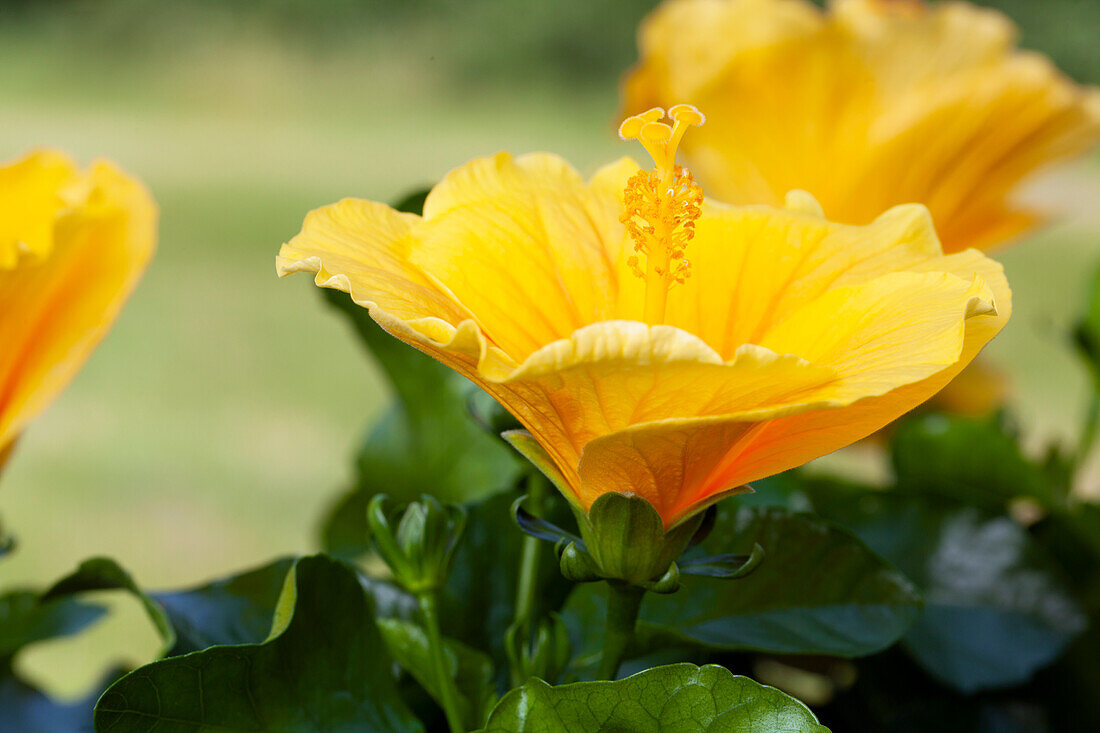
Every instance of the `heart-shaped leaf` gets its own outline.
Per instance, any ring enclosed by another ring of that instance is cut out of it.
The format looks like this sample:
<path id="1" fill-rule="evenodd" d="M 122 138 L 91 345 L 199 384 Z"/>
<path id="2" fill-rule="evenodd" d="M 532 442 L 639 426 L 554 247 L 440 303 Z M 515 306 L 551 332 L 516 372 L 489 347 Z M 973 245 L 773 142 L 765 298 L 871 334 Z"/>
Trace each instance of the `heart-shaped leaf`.
<path id="1" fill-rule="evenodd" d="M 354 571 L 341 563 L 320 555 L 298 560 L 287 577 L 270 637 L 264 643 L 217 647 L 155 662 L 128 674 L 108 689 L 96 706 L 94 721 L 98 733 L 122 733 L 171 729 L 178 733 L 193 731 L 315 733 L 344 730 L 422 731 L 422 726 L 401 702 L 391 674 L 391 663 L 376 627 L 370 601 Z"/>
<path id="2" fill-rule="evenodd" d="M 737 581 L 684 576 L 680 590 L 667 596 L 648 595 L 642 605 L 633 652 L 639 655 L 662 647 L 693 646 L 724 650 L 754 650 L 790 654 L 824 654 L 849 658 L 869 654 L 887 647 L 902 636 L 917 617 L 920 606 L 919 594 L 904 576 L 847 531 L 815 516 L 794 514 L 780 508 L 720 508 L 718 519 L 700 554 L 749 554 L 756 543 L 764 548 L 765 559 L 753 573 Z M 600 587 L 579 585 L 567 601 L 565 617 L 587 659 L 598 653 L 606 602 Z"/>
<path id="3" fill-rule="evenodd" d="M 672 731 L 679 733 L 828 733 L 805 705 L 777 690 L 760 684 L 715 665 L 698 666 L 685 663 L 652 668 L 618 681 L 583 682 L 553 687 L 535 678 L 506 695 L 493 711 L 482 733 L 520 733 L 531 731 L 628 731 L 632 733 L 661 733 Z"/>
<path id="4" fill-rule="evenodd" d="M 177 633 L 177 642 L 170 654 L 177 655 L 200 650 L 212 646 L 263 642 L 271 627 L 273 613 L 288 573 L 294 562 L 292 558 L 281 558 L 266 565 L 186 590 L 159 592 L 150 594 L 164 611 Z"/>
<path id="5" fill-rule="evenodd" d="M 1026 681 L 1035 670 L 1049 663 L 1083 630 L 1087 621 L 1062 581 L 1057 565 L 1017 523 L 1007 516 L 983 513 L 980 509 L 929 497 L 903 496 L 888 492 L 854 493 L 848 490 L 828 496 L 820 485 L 814 495 L 819 510 L 856 531 L 868 545 L 895 563 L 925 591 L 925 610 L 903 641 L 907 649 L 924 668 L 942 680 L 963 691 L 1009 686 Z"/>

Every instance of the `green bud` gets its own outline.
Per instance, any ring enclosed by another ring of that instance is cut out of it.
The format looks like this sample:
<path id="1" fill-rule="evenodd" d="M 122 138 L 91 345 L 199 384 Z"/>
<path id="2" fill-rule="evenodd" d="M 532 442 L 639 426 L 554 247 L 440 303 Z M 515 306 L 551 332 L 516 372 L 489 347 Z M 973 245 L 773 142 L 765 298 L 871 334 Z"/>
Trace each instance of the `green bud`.
<path id="1" fill-rule="evenodd" d="M 465 528 L 466 514 L 461 506 L 453 504 L 444 505 L 431 495 L 422 495 L 419 500 L 386 513 L 386 495 L 377 495 L 371 500 L 367 514 L 368 522 L 377 551 L 390 568 L 396 581 L 410 593 L 419 594 L 438 589 L 445 581 L 450 571 L 455 550 Z M 397 519 L 396 531 L 392 527 L 393 519 Z"/>
<path id="2" fill-rule="evenodd" d="M 557 613 L 551 613 L 549 617 L 541 620 L 538 624 L 530 655 L 526 655 L 526 677 L 537 677 L 552 684 L 558 680 L 565 671 L 572 656 L 572 648 L 565 623 Z"/>
<path id="3" fill-rule="evenodd" d="M 698 513 L 666 531 L 657 510 L 645 499 L 632 493 L 613 493 L 602 494 L 594 503 L 587 514 L 576 511 L 578 522 L 589 560 L 600 577 L 645 587 L 657 583 L 673 591 L 678 584 L 678 572 L 671 571 L 673 564 L 684 551 L 704 520 L 704 513 Z M 565 564 L 563 552 L 563 573 Z"/>

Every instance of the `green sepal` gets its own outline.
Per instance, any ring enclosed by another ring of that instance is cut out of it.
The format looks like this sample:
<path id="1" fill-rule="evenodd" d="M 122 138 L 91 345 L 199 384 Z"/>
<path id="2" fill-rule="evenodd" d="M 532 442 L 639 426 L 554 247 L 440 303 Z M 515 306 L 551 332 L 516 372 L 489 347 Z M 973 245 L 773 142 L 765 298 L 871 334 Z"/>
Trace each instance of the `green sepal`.
<path id="1" fill-rule="evenodd" d="M 676 592 L 680 587 L 680 570 L 674 561 L 665 573 L 658 579 L 645 584 L 644 587 L 649 591 L 660 594 L 667 594 Z"/>
<path id="2" fill-rule="evenodd" d="M 559 565 L 562 575 L 568 580 L 578 583 L 593 582 L 603 579 L 600 568 L 596 566 L 590 555 L 584 550 L 583 543 L 571 542 L 562 549 L 559 560 Z"/>
<path id="3" fill-rule="evenodd" d="M 583 550 L 583 541 L 573 533 L 569 532 L 546 520 L 535 516 L 523 508 L 522 504 L 528 498 L 525 494 L 514 501 L 511 508 L 514 520 L 521 530 L 526 534 L 539 539 L 557 544 L 578 543 Z"/>
<path id="4" fill-rule="evenodd" d="M 755 543 L 752 551 L 749 555 L 739 554 L 724 554 L 694 559 L 683 562 L 680 566 L 680 572 L 686 575 L 702 576 L 720 579 L 733 579 L 742 578 L 750 574 L 758 567 L 765 557 L 765 551 L 759 543 Z"/>
<path id="5" fill-rule="evenodd" d="M 601 495 L 592 505 L 588 513 L 575 512 L 587 552 L 602 577 L 643 586 L 664 576 L 672 564 L 684 551 L 703 522 L 704 514 L 700 513 L 683 521 L 667 532 L 657 511 L 647 500 L 633 493 L 612 492 Z"/>
<path id="6" fill-rule="evenodd" d="M 367 519 L 378 553 L 391 569 L 397 582 L 408 592 L 418 594 L 435 590 L 442 586 L 450 571 L 457 545 L 465 529 L 466 513 L 462 506 L 455 504 L 443 504 L 430 495 L 422 495 L 419 500 L 390 512 L 386 510 L 387 495 L 381 494 L 373 498 L 368 506 Z M 397 522 L 396 530 L 392 525 L 395 518 Z"/>

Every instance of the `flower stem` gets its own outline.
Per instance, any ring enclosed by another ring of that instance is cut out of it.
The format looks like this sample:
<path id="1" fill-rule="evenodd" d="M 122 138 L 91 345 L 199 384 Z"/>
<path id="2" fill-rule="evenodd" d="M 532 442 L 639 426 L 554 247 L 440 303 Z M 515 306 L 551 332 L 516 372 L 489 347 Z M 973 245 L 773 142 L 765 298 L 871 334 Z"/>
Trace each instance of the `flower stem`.
<path id="1" fill-rule="evenodd" d="M 435 591 L 423 593 L 418 596 L 419 605 L 429 644 L 429 652 L 440 695 L 439 701 L 447 720 L 451 733 L 462 733 L 466 730 L 458 708 L 458 691 L 447 664 L 438 618 Z"/>
<path id="2" fill-rule="evenodd" d="M 633 639 L 636 622 L 645 590 L 640 587 L 614 581 L 608 581 L 608 606 L 603 651 L 598 674 L 599 679 L 614 680 L 622 660 Z"/>
<path id="3" fill-rule="evenodd" d="M 523 670 L 519 667 L 522 656 L 519 646 L 526 644 L 529 637 L 539 585 L 538 580 L 542 540 L 529 535 L 524 535 L 522 546 L 513 621 L 509 629 L 510 642 L 518 648 L 512 650 L 510 675 L 513 688 L 525 682 Z M 527 505 L 536 516 L 540 516 L 546 487 L 541 476 L 533 473 L 528 478 L 526 483 Z"/>

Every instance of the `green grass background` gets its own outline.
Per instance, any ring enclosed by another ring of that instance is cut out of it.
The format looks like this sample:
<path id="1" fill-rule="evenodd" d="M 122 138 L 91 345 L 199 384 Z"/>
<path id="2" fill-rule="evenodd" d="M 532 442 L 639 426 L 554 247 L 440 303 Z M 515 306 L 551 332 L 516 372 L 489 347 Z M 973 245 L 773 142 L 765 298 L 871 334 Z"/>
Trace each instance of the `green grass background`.
<path id="1" fill-rule="evenodd" d="M 106 155 L 148 183 L 161 206 L 160 251 L 113 331 L 73 384 L 26 434 L 0 483 L 0 518 L 20 538 L 18 553 L 0 563 L 0 586 L 47 583 L 92 554 L 113 555 L 150 588 L 192 583 L 284 553 L 314 550 L 316 525 L 327 502 L 346 480 L 355 443 L 387 397 L 378 373 L 334 313 L 327 312 L 308 277 L 275 278 L 274 255 L 309 209 L 352 195 L 390 201 L 472 157 L 501 150 L 559 152 L 585 171 L 631 150 L 613 136 L 617 75 L 632 58 L 632 24 L 652 2 L 623 3 L 616 12 L 598 3 L 516 3 L 509 12 L 489 2 L 357 5 L 280 2 L 259 11 L 245 3 L 116 1 L 55 3 L 49 13 L 23 3 L 0 2 L 0 158 L 11 158 L 33 145 L 59 146 L 84 162 Z M 1040 181 L 1030 194 L 1059 211 L 1058 223 L 1001 255 L 1015 293 L 1015 316 L 988 354 L 1014 380 L 1013 400 L 1032 447 L 1075 435 L 1086 387 L 1066 336 L 1092 270 L 1100 261 L 1100 165 L 1094 157 Z M 80 639 L 41 644 L 18 660 L 23 671 L 62 695 L 78 694 L 109 661 L 143 662 L 158 644 L 134 602 L 114 599 L 117 615 Z M 1066 39 L 1031 33 L 1087 77 L 1094 58 Z"/>

